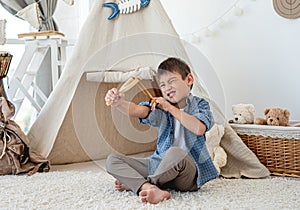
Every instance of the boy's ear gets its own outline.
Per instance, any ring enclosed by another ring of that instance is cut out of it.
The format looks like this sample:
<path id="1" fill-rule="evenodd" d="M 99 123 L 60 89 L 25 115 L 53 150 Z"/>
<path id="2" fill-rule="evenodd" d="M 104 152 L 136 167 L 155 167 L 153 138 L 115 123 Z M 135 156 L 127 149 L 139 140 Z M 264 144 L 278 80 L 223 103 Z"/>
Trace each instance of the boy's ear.
<path id="1" fill-rule="evenodd" d="M 194 82 L 194 78 L 192 74 L 190 73 L 189 73 L 186 78 L 188 83 L 188 85 L 192 85 Z"/>

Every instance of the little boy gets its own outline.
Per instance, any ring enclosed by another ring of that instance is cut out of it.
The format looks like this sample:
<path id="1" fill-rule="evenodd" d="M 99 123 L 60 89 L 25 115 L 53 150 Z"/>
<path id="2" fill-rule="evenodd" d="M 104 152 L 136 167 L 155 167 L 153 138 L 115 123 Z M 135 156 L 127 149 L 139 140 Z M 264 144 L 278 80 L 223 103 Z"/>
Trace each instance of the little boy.
<path id="1" fill-rule="evenodd" d="M 148 158 L 133 158 L 118 154 L 112 154 L 108 157 L 106 165 L 107 172 L 116 178 L 115 187 L 118 191 L 131 190 L 139 195 L 142 202 L 147 203 L 156 204 L 164 200 L 170 198 L 170 192 L 166 189 L 172 189 L 180 191 L 195 191 L 210 180 L 215 178 L 219 175 L 213 164 L 205 145 L 205 132 L 209 130 L 213 125 L 213 119 L 208 102 L 202 98 L 194 96 L 190 93 L 194 80 L 189 67 L 186 63 L 177 58 L 168 58 L 159 65 L 157 76 L 158 84 L 162 93 L 163 97 L 156 97 L 151 103 L 147 102 L 143 102 L 138 105 L 124 100 L 124 94 L 118 93 L 116 88 L 109 90 L 105 96 L 105 100 L 124 113 L 129 114 L 130 116 L 139 118 L 141 123 L 147 124 L 158 128 L 158 134 L 157 147 L 154 153 Z"/>

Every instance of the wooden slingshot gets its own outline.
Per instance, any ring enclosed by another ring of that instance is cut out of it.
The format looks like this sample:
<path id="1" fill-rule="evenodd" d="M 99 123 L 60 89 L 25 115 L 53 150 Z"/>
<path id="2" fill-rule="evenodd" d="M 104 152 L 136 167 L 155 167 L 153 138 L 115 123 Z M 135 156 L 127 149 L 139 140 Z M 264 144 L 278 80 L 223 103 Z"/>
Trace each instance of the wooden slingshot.
<path id="1" fill-rule="evenodd" d="M 144 85 L 139 81 L 141 81 L 141 77 L 131 77 L 123 84 L 121 86 L 118 90 L 119 93 L 124 93 L 128 91 L 136 85 L 137 85 L 142 92 L 148 97 L 152 100 L 154 100 L 154 98 Z M 106 102 L 106 105 L 109 106 L 113 103 L 109 101 L 110 102 Z"/>

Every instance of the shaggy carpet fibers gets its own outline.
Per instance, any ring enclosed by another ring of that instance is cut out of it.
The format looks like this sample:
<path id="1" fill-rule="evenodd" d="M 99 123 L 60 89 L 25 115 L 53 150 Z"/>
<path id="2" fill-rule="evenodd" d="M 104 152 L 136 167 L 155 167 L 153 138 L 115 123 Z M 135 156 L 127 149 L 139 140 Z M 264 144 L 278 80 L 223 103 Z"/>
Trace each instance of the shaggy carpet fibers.
<path id="1" fill-rule="evenodd" d="M 102 170 L 98 171 L 55 171 L 42 174 L 38 173 L 32 176 L 23 175 L 19 176 L 8 175 L 6 176 L 0 176 L 0 209 L 77 209 L 163 209 L 211 209 L 215 210 L 222 209 L 273 209 L 300 209 L 300 178 L 271 177 L 264 179 L 230 179 L 218 178 L 208 183 L 197 192 L 187 193 L 183 193 L 171 191 L 171 199 L 167 200 L 156 205 L 147 204 L 143 204 L 136 195 L 131 192 L 119 192 L 114 190 L 113 185 L 113 178 L 105 173 L 105 171 Z"/>

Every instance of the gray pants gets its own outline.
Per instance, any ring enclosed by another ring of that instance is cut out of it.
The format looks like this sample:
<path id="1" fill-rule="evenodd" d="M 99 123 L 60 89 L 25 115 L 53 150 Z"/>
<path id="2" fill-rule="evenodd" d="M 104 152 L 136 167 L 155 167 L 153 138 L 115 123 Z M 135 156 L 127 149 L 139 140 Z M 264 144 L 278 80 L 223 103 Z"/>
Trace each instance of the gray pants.
<path id="1" fill-rule="evenodd" d="M 157 186 L 162 189 L 168 188 L 177 190 L 182 191 L 195 191 L 198 189 L 196 180 L 197 178 L 197 170 L 196 166 L 190 157 L 183 150 L 178 147 L 172 147 L 167 150 L 160 164 L 157 169 L 153 175 L 149 175 L 148 170 L 148 160 L 144 158 L 134 158 L 118 154 L 111 154 L 107 159 L 106 166 L 107 172 L 122 183 L 129 187 L 133 192 L 138 193 L 142 185 L 146 182 L 148 182 Z"/>

